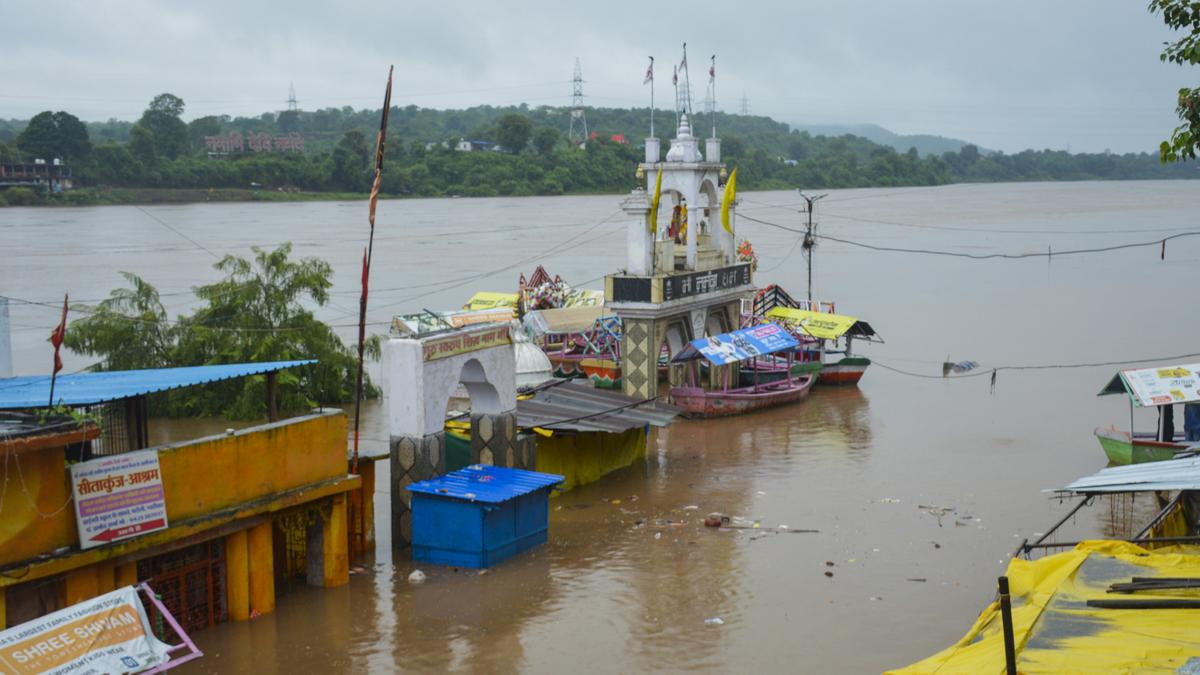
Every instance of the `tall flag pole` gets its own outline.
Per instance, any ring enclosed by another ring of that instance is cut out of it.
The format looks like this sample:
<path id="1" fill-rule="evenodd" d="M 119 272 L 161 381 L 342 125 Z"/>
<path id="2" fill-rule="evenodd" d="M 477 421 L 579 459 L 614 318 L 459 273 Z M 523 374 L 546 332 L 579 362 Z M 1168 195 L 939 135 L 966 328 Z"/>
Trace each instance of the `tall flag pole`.
<path id="1" fill-rule="evenodd" d="M 654 139 L 654 64 L 654 56 L 649 56 L 650 62 L 644 78 L 643 84 L 649 83 L 651 87 L 651 99 L 650 132 L 650 137 Z"/>
<path id="2" fill-rule="evenodd" d="M 712 100 L 711 106 L 712 126 L 712 138 L 717 138 L 715 121 L 716 103 L 715 78 L 715 53 L 711 58 L 711 63 L 709 71 L 709 85 L 711 90 Z"/>
<path id="3" fill-rule="evenodd" d="M 368 247 L 364 251 L 362 270 L 359 322 L 354 431 L 352 469 L 352 473 L 358 474 L 361 399 L 363 392 L 363 382 L 365 331 L 368 295 L 369 275 L 374 237 L 376 207 L 380 188 L 391 99 L 393 66 L 389 66 L 389 70 L 375 152 L 375 172 L 369 200 L 369 221 L 370 227 Z"/>
<path id="4" fill-rule="evenodd" d="M 684 72 L 685 76 L 686 94 L 686 111 L 689 115 L 693 114 L 691 103 L 691 98 L 690 75 L 687 62 L 686 45 L 686 41 L 683 45 L 683 57 L 679 68 Z"/>
<path id="5" fill-rule="evenodd" d="M 53 367 L 50 386 L 50 391 L 48 407 L 53 407 L 54 403 L 54 392 L 57 373 L 63 369 L 63 365 L 60 354 L 60 348 L 64 341 L 66 328 L 68 309 L 68 295 L 65 293 L 61 318 L 59 325 L 51 332 L 50 341 L 54 348 L 54 354 Z"/>
<path id="6" fill-rule="evenodd" d="M 675 103 L 674 107 L 676 116 L 676 126 L 678 129 L 679 123 L 679 115 L 680 111 L 678 85 L 678 65 L 673 66 L 673 73 L 672 82 L 675 93 Z"/>

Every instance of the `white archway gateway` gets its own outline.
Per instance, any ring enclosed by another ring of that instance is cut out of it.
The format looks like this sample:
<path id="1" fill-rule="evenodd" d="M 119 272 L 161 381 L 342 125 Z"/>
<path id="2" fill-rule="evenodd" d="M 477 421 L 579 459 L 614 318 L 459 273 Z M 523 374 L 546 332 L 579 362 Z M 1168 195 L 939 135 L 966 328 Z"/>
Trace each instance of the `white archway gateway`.
<path id="1" fill-rule="evenodd" d="M 532 439 L 518 440 L 516 420 L 516 363 L 509 325 L 490 324 L 457 330 L 441 331 L 418 337 L 390 337 L 384 348 L 384 388 L 389 422 L 393 537 L 393 546 L 402 548 L 411 542 L 411 497 L 405 486 L 446 473 L 444 431 L 447 405 L 460 383 L 470 395 L 472 428 L 471 462 L 532 469 L 536 459 Z"/>

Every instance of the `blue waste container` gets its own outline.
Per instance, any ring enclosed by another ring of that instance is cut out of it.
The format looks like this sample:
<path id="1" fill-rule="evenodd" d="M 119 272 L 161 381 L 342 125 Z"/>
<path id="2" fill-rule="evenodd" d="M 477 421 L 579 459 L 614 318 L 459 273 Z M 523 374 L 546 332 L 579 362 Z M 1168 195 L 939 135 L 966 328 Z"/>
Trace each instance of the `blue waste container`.
<path id="1" fill-rule="evenodd" d="M 486 465 L 472 465 L 437 478 L 412 484 L 406 488 L 412 493 L 412 554 L 415 561 L 470 568 L 487 568 L 525 550 L 546 542 L 548 533 L 548 502 L 550 490 L 564 481 L 564 476 Z"/>

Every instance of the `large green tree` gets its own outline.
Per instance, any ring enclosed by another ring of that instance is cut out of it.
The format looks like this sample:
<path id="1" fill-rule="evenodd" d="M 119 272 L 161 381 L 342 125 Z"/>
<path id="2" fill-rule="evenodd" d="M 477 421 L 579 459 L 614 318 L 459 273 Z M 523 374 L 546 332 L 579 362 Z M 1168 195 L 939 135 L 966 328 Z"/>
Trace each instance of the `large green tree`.
<path id="1" fill-rule="evenodd" d="M 164 93 L 155 97 L 131 131 L 131 142 L 134 146 L 134 152 L 144 161 L 151 161 L 158 158 L 173 159 L 187 154 L 189 146 L 188 128 L 181 118 L 185 108 L 184 100 L 168 93 Z"/>
<path id="2" fill-rule="evenodd" d="M 332 175 L 333 181 L 336 187 L 341 190 L 355 192 L 362 192 L 368 190 L 370 186 L 370 178 L 367 172 L 370 151 L 364 134 L 357 130 L 350 130 L 343 135 L 334 150 L 332 157 L 333 164 Z"/>
<path id="3" fill-rule="evenodd" d="M 1200 2 L 1193 0 L 1151 0 L 1149 8 L 1152 13 L 1161 14 L 1167 26 L 1176 31 L 1185 31 L 1184 35 L 1175 41 L 1166 43 L 1160 57 L 1162 61 L 1183 65 L 1200 65 Z M 1182 124 L 1173 131 L 1169 140 L 1163 141 L 1160 146 L 1160 159 L 1164 162 L 1195 159 L 1200 146 L 1200 88 L 1181 88 L 1178 93 L 1177 112 Z"/>
<path id="4" fill-rule="evenodd" d="M 134 274 L 123 273 L 131 288 L 118 289 L 96 307 L 77 307 L 89 315 L 70 324 L 65 344 L 74 351 L 101 358 L 101 369 L 109 370 L 304 359 L 317 359 L 320 363 L 279 373 L 277 399 L 281 413 L 303 412 L 319 403 L 343 403 L 353 400 L 356 369 L 355 351 L 345 345 L 330 327 L 316 319 L 310 307 L 328 303 L 333 271 L 329 264 L 316 258 L 292 259 L 290 242 L 272 250 L 253 248 L 253 258 L 227 256 L 213 266 L 225 275 L 220 281 L 194 289 L 202 304 L 193 314 L 170 320 L 155 288 Z M 174 391 L 154 405 L 156 412 L 179 416 L 223 416 L 239 419 L 261 418 L 265 413 L 265 378 L 252 377 Z M 378 341 L 369 344 L 371 355 L 378 355 Z M 367 382 L 368 395 L 378 392 Z"/>
<path id="5" fill-rule="evenodd" d="M 532 132 L 532 121 L 525 115 L 511 113 L 500 117 L 496 123 L 495 140 L 502 147 L 515 154 L 520 153 L 529 143 Z"/>
<path id="6" fill-rule="evenodd" d="M 45 111 L 34 116 L 26 127 L 16 138 L 17 145 L 28 158 L 78 160 L 87 156 L 92 148 L 86 125 L 73 115 L 64 111 L 55 112 Z"/>

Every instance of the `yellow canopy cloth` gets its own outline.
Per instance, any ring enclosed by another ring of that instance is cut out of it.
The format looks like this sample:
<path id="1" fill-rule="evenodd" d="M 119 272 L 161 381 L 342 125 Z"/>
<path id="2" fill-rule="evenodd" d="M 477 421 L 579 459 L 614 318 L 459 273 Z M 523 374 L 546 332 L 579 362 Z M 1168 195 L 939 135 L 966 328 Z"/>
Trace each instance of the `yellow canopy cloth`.
<path id="1" fill-rule="evenodd" d="M 859 320 L 855 317 L 783 307 L 775 307 L 767 313 L 767 317 L 798 327 L 804 334 L 821 339 L 837 339 L 843 335 Z"/>

